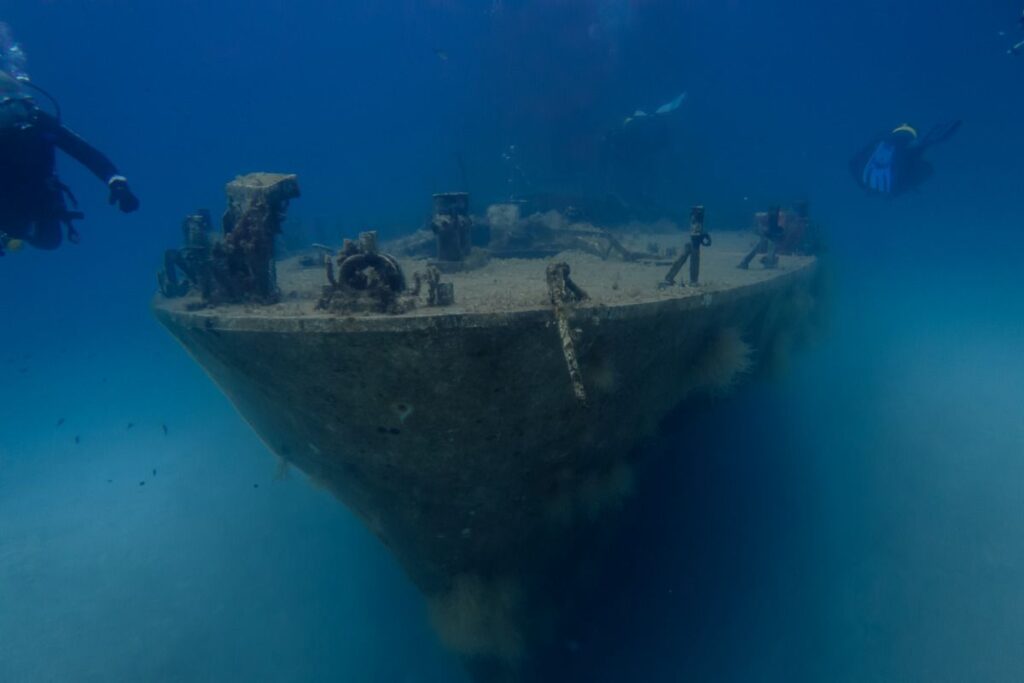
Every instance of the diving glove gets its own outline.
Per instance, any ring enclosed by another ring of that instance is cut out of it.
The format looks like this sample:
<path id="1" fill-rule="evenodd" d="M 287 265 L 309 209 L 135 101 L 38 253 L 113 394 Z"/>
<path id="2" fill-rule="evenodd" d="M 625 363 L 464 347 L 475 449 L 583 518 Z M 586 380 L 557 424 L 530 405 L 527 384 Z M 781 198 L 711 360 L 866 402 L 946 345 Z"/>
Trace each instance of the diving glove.
<path id="1" fill-rule="evenodd" d="M 136 211 L 139 207 L 139 201 L 128 186 L 127 180 L 124 176 L 116 175 L 110 178 L 108 185 L 110 191 L 109 202 L 112 205 L 116 203 L 121 211 L 125 213 L 130 213 Z"/>

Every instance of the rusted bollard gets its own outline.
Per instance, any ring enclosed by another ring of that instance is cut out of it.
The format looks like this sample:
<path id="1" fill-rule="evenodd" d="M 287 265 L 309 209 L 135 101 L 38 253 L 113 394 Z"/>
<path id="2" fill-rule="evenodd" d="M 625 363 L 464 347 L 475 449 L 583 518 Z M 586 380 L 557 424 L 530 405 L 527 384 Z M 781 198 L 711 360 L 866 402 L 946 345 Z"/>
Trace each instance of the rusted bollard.
<path id="1" fill-rule="evenodd" d="M 776 253 L 777 245 L 783 234 L 780 225 L 781 209 L 776 206 L 771 208 L 766 212 L 755 213 L 756 231 L 759 237 L 757 244 L 752 249 L 741 261 L 737 267 L 741 269 L 748 269 L 750 263 L 757 254 L 763 253 L 761 261 L 765 268 L 775 268 L 778 262 L 778 257 Z"/>
<path id="2" fill-rule="evenodd" d="M 676 276 L 689 259 L 690 264 L 689 275 L 689 283 L 692 287 L 699 283 L 700 260 L 700 251 L 702 246 L 707 247 L 711 245 L 711 237 L 704 229 L 704 219 L 705 211 L 704 206 L 698 205 L 691 208 L 690 223 L 690 240 L 684 247 L 681 255 L 673 264 L 660 286 L 665 287 L 674 285 Z"/>
<path id="3" fill-rule="evenodd" d="M 437 240 L 437 260 L 441 263 L 461 263 L 470 252 L 470 231 L 472 222 L 469 213 L 469 193 L 442 193 L 433 195 L 433 215 L 431 226 Z"/>
<path id="4" fill-rule="evenodd" d="M 711 238 L 704 230 L 704 206 L 696 206 L 691 209 L 691 232 L 690 241 L 691 251 L 689 281 L 689 285 L 697 285 L 699 278 L 701 246 L 710 246 L 711 242 Z"/>
<path id="5" fill-rule="evenodd" d="M 183 248 L 166 250 L 164 257 L 164 267 L 158 274 L 158 282 L 160 290 L 164 296 L 169 298 L 185 296 L 195 285 L 204 299 L 209 299 L 212 282 L 212 274 L 210 270 L 210 258 L 212 221 L 209 210 L 200 209 L 185 218 L 182 225 Z M 179 271 L 184 279 L 178 279 Z"/>

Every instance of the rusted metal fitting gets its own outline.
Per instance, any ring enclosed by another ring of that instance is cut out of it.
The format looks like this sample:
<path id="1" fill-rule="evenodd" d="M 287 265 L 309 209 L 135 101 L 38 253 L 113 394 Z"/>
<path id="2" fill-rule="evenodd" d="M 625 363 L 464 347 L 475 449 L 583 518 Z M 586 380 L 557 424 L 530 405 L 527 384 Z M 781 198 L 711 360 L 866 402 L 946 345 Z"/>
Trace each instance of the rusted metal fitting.
<path id="1" fill-rule="evenodd" d="M 433 195 L 433 217 L 431 223 L 431 229 L 436 236 L 437 252 L 437 261 L 442 264 L 461 264 L 469 253 L 471 248 L 470 233 L 472 222 L 469 212 L 469 194 L 461 192 L 443 193 Z"/>
<path id="2" fill-rule="evenodd" d="M 564 358 L 567 367 L 574 396 L 582 405 L 586 405 L 587 396 L 575 346 L 575 341 L 569 319 L 569 310 L 577 303 L 589 298 L 587 294 L 570 279 L 570 266 L 566 262 L 550 263 L 545 271 L 550 301 L 553 305 L 555 317 Z"/>
<path id="3" fill-rule="evenodd" d="M 691 208 L 690 221 L 690 238 L 688 243 L 684 245 L 682 253 L 670 268 L 663 282 L 658 285 L 661 289 L 675 284 L 675 279 L 682 267 L 689 261 L 689 283 L 692 287 L 699 283 L 700 259 L 701 248 L 711 246 L 711 236 L 704 230 L 704 223 L 705 209 L 703 205 L 698 205 Z"/>

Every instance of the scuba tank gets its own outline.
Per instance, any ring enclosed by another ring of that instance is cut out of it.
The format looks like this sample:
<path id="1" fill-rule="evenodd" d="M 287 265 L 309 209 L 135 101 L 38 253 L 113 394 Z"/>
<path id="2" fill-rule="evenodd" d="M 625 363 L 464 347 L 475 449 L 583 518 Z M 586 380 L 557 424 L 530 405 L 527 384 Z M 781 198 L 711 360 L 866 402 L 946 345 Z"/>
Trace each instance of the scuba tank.
<path id="1" fill-rule="evenodd" d="M 40 110 L 29 90 L 32 90 L 41 95 L 51 103 L 54 109 L 54 118 L 60 123 L 61 113 L 59 104 L 49 93 L 32 82 L 26 70 L 27 56 L 21 46 L 14 40 L 13 33 L 6 23 L 0 21 L 0 132 L 31 127 L 37 114 Z"/>
<path id="2" fill-rule="evenodd" d="M 54 110 L 53 117 L 59 124 L 61 120 L 61 109 L 56 99 L 45 90 L 26 78 L 16 80 L 6 73 L 0 70 L 0 131 L 7 131 L 15 129 L 25 129 L 32 126 L 41 110 L 29 89 L 33 90 L 42 95 L 50 102 Z"/>

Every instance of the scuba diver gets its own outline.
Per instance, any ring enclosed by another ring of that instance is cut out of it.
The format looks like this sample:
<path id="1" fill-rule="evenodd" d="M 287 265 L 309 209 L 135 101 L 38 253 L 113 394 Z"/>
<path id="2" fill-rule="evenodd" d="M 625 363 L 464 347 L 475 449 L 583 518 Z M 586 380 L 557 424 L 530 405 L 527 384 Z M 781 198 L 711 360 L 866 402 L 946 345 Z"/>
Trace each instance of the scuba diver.
<path id="1" fill-rule="evenodd" d="M 71 221 L 84 217 L 82 213 L 68 209 L 66 198 L 76 207 L 74 196 L 56 175 L 56 149 L 60 149 L 87 168 L 109 188 L 109 204 L 117 204 L 122 212 L 129 213 L 138 209 L 140 203 L 129 187 L 127 180 L 107 157 L 61 123 L 58 105 L 48 94 L 30 81 L 24 70 L 25 55 L 12 39 L 6 25 L 0 22 L 0 257 L 7 251 L 15 251 L 26 243 L 40 249 L 54 249 L 61 244 L 65 227 L 69 242 L 77 242 L 79 236 Z M 30 89 L 42 94 L 53 103 L 55 114 L 47 113 L 36 103 Z"/>
<path id="2" fill-rule="evenodd" d="M 1022 40 L 1012 46 L 1007 50 L 1007 54 L 1014 56 L 1021 54 L 1024 50 L 1024 40 Z M 1024 29 L 1024 12 L 1023 10 L 1018 22 L 1018 26 L 1022 29 Z M 1004 35 L 1004 32 L 1000 32 L 1000 35 Z"/>
<path id="3" fill-rule="evenodd" d="M 656 192 L 673 156 L 673 115 L 681 106 L 687 98 L 685 91 L 650 113 L 638 109 L 603 137 L 601 149 L 602 166 L 604 170 L 605 193 L 616 201 L 628 215 L 634 218 L 652 220 L 667 215 L 666 211 L 659 203 Z"/>
<path id="4" fill-rule="evenodd" d="M 958 121 L 937 125 L 922 136 L 910 125 L 904 123 L 886 134 L 877 137 L 864 147 L 850 162 L 850 169 L 858 185 L 870 193 L 895 196 L 917 187 L 933 173 L 932 165 L 923 158 L 926 150 L 936 144 L 949 139 L 959 128 L 962 122 Z"/>

